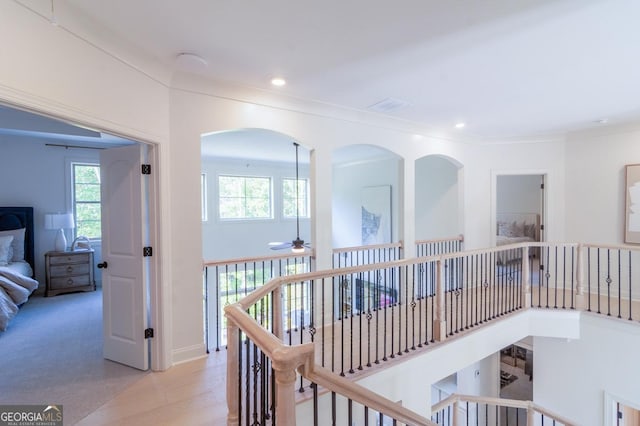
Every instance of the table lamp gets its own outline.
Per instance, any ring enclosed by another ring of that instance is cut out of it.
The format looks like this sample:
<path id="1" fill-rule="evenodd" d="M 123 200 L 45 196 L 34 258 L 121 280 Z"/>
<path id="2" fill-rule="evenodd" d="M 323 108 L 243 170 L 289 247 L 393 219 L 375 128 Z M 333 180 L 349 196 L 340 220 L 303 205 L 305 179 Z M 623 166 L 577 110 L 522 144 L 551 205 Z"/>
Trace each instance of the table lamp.
<path id="1" fill-rule="evenodd" d="M 67 241 L 65 236 L 64 229 L 70 229 L 74 228 L 74 219 L 72 213 L 52 213 L 48 214 L 45 214 L 45 229 L 52 230 L 58 230 L 55 240 L 55 251 L 66 251 L 67 247 Z"/>

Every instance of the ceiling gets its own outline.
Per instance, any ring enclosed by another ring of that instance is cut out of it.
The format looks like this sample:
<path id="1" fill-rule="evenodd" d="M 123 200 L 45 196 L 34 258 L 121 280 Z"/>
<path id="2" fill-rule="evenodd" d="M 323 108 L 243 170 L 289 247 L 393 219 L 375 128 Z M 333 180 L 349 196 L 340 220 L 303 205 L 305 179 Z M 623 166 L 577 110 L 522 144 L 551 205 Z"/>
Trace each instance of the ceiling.
<path id="1" fill-rule="evenodd" d="M 477 140 L 504 140 L 558 136 L 572 131 L 637 121 L 640 117 L 640 2 L 633 0 L 406 0 L 387 2 L 325 0 L 321 2 L 278 0 L 252 2 L 216 0 L 109 0 L 52 0 L 60 13 L 59 24 L 64 26 L 64 8 L 84 17 L 103 38 L 109 35 L 145 57 L 153 58 L 168 68 L 177 68 L 176 57 L 182 52 L 196 53 L 208 63 L 197 71 L 221 80 L 357 110 L 370 110 L 370 106 L 385 100 L 398 107 L 379 112 L 417 125 L 423 132 Z M 274 89 L 268 81 L 275 76 L 286 77 L 287 85 Z M 467 124 L 463 129 L 452 128 L 459 121 Z M 36 4 L 31 0 L 19 0 L 24 3 Z"/>
<path id="2" fill-rule="evenodd" d="M 386 115 L 410 124 L 422 134 L 464 140 L 523 140 L 560 137 L 569 132 L 640 122 L 640 3 L 634 0 L 407 0 L 371 3 L 362 0 L 311 2 L 280 0 L 250 3 L 218 0 L 138 0 L 134 2 L 122 0 L 15 0 L 72 32 L 79 19 L 96 34 L 96 40 L 113 40 L 108 46 L 119 45 L 173 72 L 179 70 L 201 73 L 215 79 L 354 110 Z M 0 106 L 0 136 L 93 146 L 127 144 L 128 140 Z M 284 135 L 251 128 L 205 136 L 203 156 L 258 158 L 268 161 L 292 161 L 291 139 Z M 390 156 L 390 152 L 365 145 L 336 151 L 333 164 Z M 181 51 L 196 54 L 206 62 L 177 60 Z M 288 79 L 285 87 L 272 87 L 269 80 L 276 75 Z M 308 162 L 308 151 L 301 150 L 301 162 Z M 453 127 L 459 121 L 466 124 L 461 130 Z"/>

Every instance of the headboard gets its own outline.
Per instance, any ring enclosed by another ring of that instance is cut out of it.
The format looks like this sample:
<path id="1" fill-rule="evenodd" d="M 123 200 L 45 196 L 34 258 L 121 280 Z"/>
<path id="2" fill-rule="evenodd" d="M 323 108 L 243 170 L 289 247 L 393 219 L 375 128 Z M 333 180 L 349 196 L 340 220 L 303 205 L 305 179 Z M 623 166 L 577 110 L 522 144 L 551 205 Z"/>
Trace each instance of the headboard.
<path id="1" fill-rule="evenodd" d="M 511 224 L 516 225 L 518 229 L 522 229 L 522 232 L 517 232 L 518 236 L 530 236 L 536 241 L 540 241 L 540 215 L 536 213 L 497 213 L 496 216 L 497 228 L 496 230 L 498 235 L 502 235 L 500 232 L 501 224 Z M 531 229 L 531 236 L 529 231 L 527 230 Z"/>
<path id="2" fill-rule="evenodd" d="M 34 255 L 34 230 L 33 207 L 0 207 L 0 231 L 25 228 L 25 259 L 30 265 L 35 272 Z"/>

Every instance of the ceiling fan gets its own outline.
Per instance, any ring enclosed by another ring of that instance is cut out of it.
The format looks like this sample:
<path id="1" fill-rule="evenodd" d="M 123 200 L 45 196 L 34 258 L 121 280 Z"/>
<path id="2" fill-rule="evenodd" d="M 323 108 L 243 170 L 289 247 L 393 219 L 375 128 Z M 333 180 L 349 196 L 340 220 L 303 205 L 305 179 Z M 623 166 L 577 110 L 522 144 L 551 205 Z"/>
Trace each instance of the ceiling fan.
<path id="1" fill-rule="evenodd" d="M 293 142 L 295 149 L 295 156 L 296 178 L 295 182 L 296 192 L 296 225 L 297 229 L 296 234 L 296 239 L 290 242 L 270 242 L 269 245 L 272 250 L 278 250 L 290 248 L 293 253 L 304 253 L 306 247 L 310 247 L 300 237 L 300 223 L 299 200 L 299 166 L 298 153 L 299 145 L 297 142 Z"/>

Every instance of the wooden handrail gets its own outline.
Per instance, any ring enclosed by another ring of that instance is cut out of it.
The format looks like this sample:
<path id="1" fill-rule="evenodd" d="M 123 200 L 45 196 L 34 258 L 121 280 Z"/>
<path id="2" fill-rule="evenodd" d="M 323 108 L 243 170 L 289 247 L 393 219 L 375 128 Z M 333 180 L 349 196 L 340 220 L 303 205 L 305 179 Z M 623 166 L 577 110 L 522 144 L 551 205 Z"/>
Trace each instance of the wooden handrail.
<path id="1" fill-rule="evenodd" d="M 460 235 L 453 237 L 447 237 L 436 239 L 417 240 L 416 239 L 415 244 L 424 244 L 437 243 L 453 241 L 457 241 L 464 242 L 464 237 L 461 233 Z"/>
<path id="2" fill-rule="evenodd" d="M 468 402 L 514 408 L 520 408 L 534 411 L 544 415 L 556 421 L 560 422 L 565 426 L 577 426 L 575 423 L 539 406 L 531 401 L 509 399 L 458 394 L 453 394 L 432 406 L 431 411 L 433 413 L 440 411 L 456 402 Z"/>
<path id="3" fill-rule="evenodd" d="M 389 416 L 405 424 L 416 425 L 420 425 L 437 426 L 434 422 L 392 401 L 326 369 L 320 366 L 312 364 L 308 371 L 301 371 L 302 375 L 316 384 L 368 407 L 387 416 Z"/>
<path id="4" fill-rule="evenodd" d="M 361 251 L 381 249 L 392 248 L 403 248 L 403 241 L 398 242 L 394 243 L 376 244 L 372 245 L 356 246 L 339 248 L 333 248 L 332 251 L 333 254 L 336 254 L 344 252 L 357 251 Z"/>
<path id="5" fill-rule="evenodd" d="M 263 256 L 242 258 L 235 258 L 220 260 L 203 260 L 203 268 L 205 267 L 224 266 L 229 264 L 248 263 L 255 263 L 266 262 L 274 260 L 294 258 L 302 258 L 307 257 L 314 258 L 315 254 L 314 249 L 308 249 L 308 252 L 297 254 L 291 253 L 275 254 L 267 256 Z"/>

